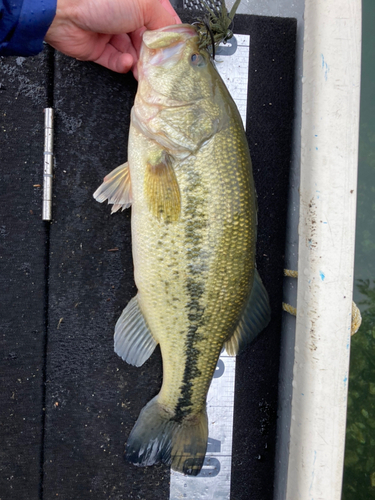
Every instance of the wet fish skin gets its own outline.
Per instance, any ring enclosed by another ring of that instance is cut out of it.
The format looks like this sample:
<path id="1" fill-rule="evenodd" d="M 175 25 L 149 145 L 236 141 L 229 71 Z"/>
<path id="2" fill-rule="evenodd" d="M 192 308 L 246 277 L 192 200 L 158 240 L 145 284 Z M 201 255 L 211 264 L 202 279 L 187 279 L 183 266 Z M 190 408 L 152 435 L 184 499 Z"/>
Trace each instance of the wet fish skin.
<path id="1" fill-rule="evenodd" d="M 207 442 L 206 395 L 223 345 L 234 355 L 257 335 L 268 323 L 270 315 L 267 294 L 255 269 L 256 219 L 256 197 L 247 142 L 238 110 L 205 50 L 199 51 L 196 30 L 188 25 L 178 25 L 151 32 L 145 32 L 139 64 L 139 87 L 132 112 L 128 152 L 128 163 L 113 176 L 109 175 L 94 195 L 98 201 L 110 200 L 116 210 L 132 202 L 132 240 L 135 278 L 138 294 L 125 309 L 115 328 L 115 350 L 123 359 L 138 366 L 150 356 L 156 345 L 160 344 L 163 362 L 163 383 L 160 392 L 142 411 L 127 443 L 126 457 L 137 465 L 150 465 L 158 461 L 171 463 L 173 469 L 193 475 L 198 474 L 203 464 Z"/>

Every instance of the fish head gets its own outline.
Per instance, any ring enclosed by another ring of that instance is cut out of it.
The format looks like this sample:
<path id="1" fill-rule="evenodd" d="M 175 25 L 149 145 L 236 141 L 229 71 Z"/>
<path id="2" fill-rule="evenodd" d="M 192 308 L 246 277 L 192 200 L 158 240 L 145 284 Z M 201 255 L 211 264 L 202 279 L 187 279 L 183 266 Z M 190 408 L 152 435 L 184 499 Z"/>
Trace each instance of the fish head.
<path id="1" fill-rule="evenodd" d="M 210 82 L 212 78 L 211 73 L 214 68 L 211 63 L 209 54 L 205 49 L 200 50 L 198 45 L 199 41 L 197 31 L 193 26 L 186 24 L 179 24 L 152 31 L 146 31 L 143 35 L 143 41 L 138 65 L 139 77 L 139 84 L 138 93 L 148 100 L 152 99 L 160 104 L 169 104 L 173 101 L 179 103 L 193 102 L 208 96 L 212 94 L 212 86 Z"/>
<path id="2" fill-rule="evenodd" d="M 143 35 L 143 40 L 138 67 L 139 80 L 137 93 L 132 113 L 132 124 L 146 136 L 168 150 L 171 155 L 181 159 L 196 151 L 218 132 L 228 126 L 231 113 L 232 100 L 212 61 L 207 49 L 199 49 L 199 36 L 195 27 L 187 24 L 180 24 L 153 31 L 146 31 Z"/>

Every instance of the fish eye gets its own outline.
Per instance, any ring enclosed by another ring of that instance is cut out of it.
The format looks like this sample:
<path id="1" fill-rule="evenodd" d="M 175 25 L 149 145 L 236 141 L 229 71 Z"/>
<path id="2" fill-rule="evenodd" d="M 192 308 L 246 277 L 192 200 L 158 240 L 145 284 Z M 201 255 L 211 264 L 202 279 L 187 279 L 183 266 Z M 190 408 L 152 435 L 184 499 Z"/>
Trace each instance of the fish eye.
<path id="1" fill-rule="evenodd" d="M 194 66 L 203 66 L 205 63 L 205 61 L 202 55 L 198 53 L 193 53 L 191 56 L 191 65 Z"/>

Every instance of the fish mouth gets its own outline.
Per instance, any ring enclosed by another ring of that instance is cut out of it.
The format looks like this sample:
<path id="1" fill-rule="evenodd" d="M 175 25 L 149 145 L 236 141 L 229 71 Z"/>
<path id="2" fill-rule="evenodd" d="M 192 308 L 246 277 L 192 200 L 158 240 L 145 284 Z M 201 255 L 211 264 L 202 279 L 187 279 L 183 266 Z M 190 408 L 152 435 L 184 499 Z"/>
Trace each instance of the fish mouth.
<path id="1" fill-rule="evenodd" d="M 173 31 L 177 32 L 182 33 L 192 34 L 192 36 L 197 34 L 196 29 L 191 24 L 185 23 L 180 23 L 182 24 L 177 24 L 163 27 L 154 31 L 169 32 Z"/>
<path id="2" fill-rule="evenodd" d="M 178 42 L 186 41 L 187 39 L 197 35 L 197 31 L 192 25 L 188 24 L 178 24 L 164 27 L 157 30 L 145 31 L 143 35 L 143 42 L 147 47 L 151 49 L 158 48 L 164 48 L 171 44 Z"/>
<path id="3" fill-rule="evenodd" d="M 140 60 L 139 68 L 142 74 L 142 69 L 146 66 L 162 66 L 167 69 L 173 67 L 180 59 L 187 41 L 193 37 L 197 37 L 197 33 L 194 27 L 188 24 L 180 24 L 164 27 L 158 30 L 149 31 L 145 31 L 143 35 L 143 43 Z"/>
<path id="4" fill-rule="evenodd" d="M 177 63 L 180 58 L 181 53 L 184 47 L 184 43 L 180 42 L 169 46 L 165 48 L 156 51 L 156 53 L 148 59 L 148 64 L 152 66 L 162 65 L 167 68 L 172 66 Z"/>

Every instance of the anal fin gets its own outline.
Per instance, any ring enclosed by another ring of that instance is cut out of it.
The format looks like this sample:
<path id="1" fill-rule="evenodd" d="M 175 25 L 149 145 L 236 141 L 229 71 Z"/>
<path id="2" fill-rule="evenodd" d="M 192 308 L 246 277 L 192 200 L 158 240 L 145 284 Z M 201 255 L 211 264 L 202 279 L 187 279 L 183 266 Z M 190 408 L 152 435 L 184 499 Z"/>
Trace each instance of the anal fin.
<path id="1" fill-rule="evenodd" d="M 117 212 L 120 208 L 123 210 L 129 207 L 132 202 L 131 183 L 128 162 L 126 162 L 115 169 L 104 178 L 103 182 L 93 195 L 96 200 L 101 203 L 108 199 L 108 204 L 113 204 L 111 213 Z"/>
<path id="2" fill-rule="evenodd" d="M 136 295 L 130 301 L 123 311 L 115 326 L 114 343 L 114 350 L 123 360 L 132 365 L 139 367 L 151 356 L 157 344 L 148 327 L 138 303 L 138 299 Z"/>
<path id="3" fill-rule="evenodd" d="M 244 350 L 269 323 L 271 316 L 271 312 L 269 304 L 268 294 L 265 289 L 257 270 L 255 269 L 254 281 L 250 296 L 236 329 L 231 337 L 224 344 L 225 348 L 229 355 L 235 355 Z"/>

